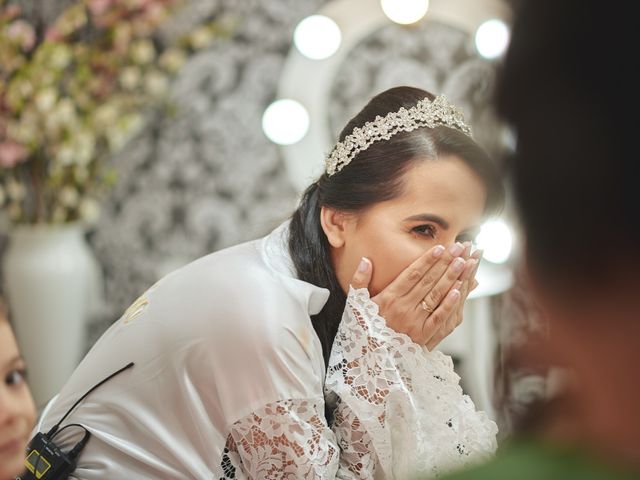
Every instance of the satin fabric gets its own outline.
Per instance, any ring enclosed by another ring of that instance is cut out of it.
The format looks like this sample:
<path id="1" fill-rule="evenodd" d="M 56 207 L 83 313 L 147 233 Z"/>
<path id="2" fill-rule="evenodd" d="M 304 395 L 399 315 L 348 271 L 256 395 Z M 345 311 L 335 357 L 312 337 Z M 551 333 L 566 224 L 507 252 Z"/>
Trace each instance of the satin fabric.
<path id="1" fill-rule="evenodd" d="M 106 332 L 94 345 L 67 382 L 42 421 L 44 432 L 56 423 L 79 397 L 100 381 L 129 362 L 135 365 L 97 388 L 69 416 L 61 426 L 76 422 L 86 427 L 92 434 L 72 479 L 209 479 L 222 477 L 220 463 L 231 424 L 265 405 L 289 398 L 323 398 L 324 365 L 320 343 L 311 325 L 310 316 L 320 311 L 330 294 L 327 290 L 296 279 L 287 248 L 287 226 L 286 222 L 264 238 L 222 250 L 199 259 L 163 278 L 140 297 Z M 64 449 L 71 448 L 82 435 L 81 428 L 69 427 L 54 439 Z"/>

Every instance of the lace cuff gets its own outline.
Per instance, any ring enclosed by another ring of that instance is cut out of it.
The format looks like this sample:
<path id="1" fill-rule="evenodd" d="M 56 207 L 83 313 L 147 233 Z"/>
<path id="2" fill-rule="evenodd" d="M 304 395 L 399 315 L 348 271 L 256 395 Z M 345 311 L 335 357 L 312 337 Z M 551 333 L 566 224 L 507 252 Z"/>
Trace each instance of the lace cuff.
<path id="1" fill-rule="evenodd" d="M 343 405 L 360 423 L 370 438 L 382 472 L 386 478 L 406 478 L 418 472 L 435 476 L 455 468 L 463 467 L 488 457 L 495 451 L 497 427 L 483 412 L 477 412 L 471 399 L 462 392 L 451 358 L 437 351 L 430 352 L 415 343 L 406 335 L 397 333 L 386 326 L 386 322 L 378 313 L 378 306 L 372 302 L 366 289 L 351 290 L 331 353 L 325 386 L 327 398 L 337 405 Z"/>
<path id="2" fill-rule="evenodd" d="M 224 450 L 221 466 L 225 479 L 346 479 L 372 479 L 371 452 L 367 434 L 362 429 L 355 418 L 344 408 L 336 410 L 337 429 L 343 433 L 339 449 L 334 433 L 328 428 L 323 412 L 325 402 L 310 400 L 283 400 L 269 404 L 239 420 L 233 425 Z M 345 442 L 350 437 L 354 442 Z"/>

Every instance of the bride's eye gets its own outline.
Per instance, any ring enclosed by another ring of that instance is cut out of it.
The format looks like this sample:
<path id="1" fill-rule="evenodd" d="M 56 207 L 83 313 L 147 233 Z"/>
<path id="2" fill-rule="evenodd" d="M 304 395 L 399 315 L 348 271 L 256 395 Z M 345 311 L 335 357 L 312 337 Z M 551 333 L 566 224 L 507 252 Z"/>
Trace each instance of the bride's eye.
<path id="1" fill-rule="evenodd" d="M 412 228 L 412 232 L 413 232 L 419 235 L 424 236 L 431 238 L 435 238 L 437 231 L 436 227 L 432 225 L 428 224 L 424 224 Z"/>

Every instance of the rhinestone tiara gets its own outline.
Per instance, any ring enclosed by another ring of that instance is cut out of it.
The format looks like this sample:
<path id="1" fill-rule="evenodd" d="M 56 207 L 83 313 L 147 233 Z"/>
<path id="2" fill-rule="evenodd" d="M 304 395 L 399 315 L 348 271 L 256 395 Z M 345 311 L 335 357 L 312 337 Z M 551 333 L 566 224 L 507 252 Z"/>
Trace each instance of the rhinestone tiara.
<path id="1" fill-rule="evenodd" d="M 389 113 L 384 117 L 376 116 L 375 120 L 366 123 L 361 127 L 356 127 L 343 141 L 336 144 L 326 159 L 326 174 L 331 176 L 340 171 L 353 160 L 358 153 L 365 150 L 375 142 L 389 139 L 394 135 L 400 132 L 409 132 L 421 127 L 433 128 L 437 126 L 444 126 L 456 129 L 471 137 L 471 129 L 464 119 L 463 110 L 449 103 L 445 96 L 439 95 L 432 101 L 427 98 L 422 99 L 414 106 L 408 109 L 401 107 L 398 111 Z"/>

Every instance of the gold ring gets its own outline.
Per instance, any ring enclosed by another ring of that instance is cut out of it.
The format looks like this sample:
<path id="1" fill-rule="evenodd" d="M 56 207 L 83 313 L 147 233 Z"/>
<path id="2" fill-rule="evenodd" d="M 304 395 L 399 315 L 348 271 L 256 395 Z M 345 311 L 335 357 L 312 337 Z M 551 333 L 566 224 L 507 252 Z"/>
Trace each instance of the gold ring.
<path id="1" fill-rule="evenodd" d="M 432 313 L 432 308 L 431 310 L 425 301 L 426 300 L 422 300 L 420 303 L 422 309 L 429 312 L 430 313 Z"/>

